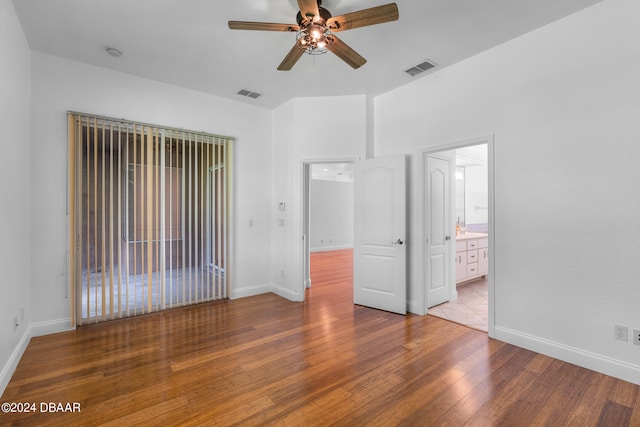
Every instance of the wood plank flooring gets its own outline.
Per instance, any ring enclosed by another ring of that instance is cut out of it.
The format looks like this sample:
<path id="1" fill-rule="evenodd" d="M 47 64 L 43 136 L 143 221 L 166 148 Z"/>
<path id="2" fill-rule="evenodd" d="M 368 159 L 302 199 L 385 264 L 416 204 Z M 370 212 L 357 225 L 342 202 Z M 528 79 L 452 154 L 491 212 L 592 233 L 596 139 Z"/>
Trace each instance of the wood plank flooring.
<path id="1" fill-rule="evenodd" d="M 0 402 L 33 402 L 38 405 L 36 413 L 0 413 L 0 425 L 94 426 L 98 425 L 131 426 L 205 425 L 282 426 L 529 426 L 640 426 L 640 387 L 488 338 L 486 334 L 433 316 L 398 315 L 352 305 L 351 250 L 312 255 L 312 284 L 304 303 L 293 303 L 272 294 L 189 307 L 79 328 L 75 331 L 32 339 Z M 80 413 L 40 412 L 40 402 L 80 403 Z"/>

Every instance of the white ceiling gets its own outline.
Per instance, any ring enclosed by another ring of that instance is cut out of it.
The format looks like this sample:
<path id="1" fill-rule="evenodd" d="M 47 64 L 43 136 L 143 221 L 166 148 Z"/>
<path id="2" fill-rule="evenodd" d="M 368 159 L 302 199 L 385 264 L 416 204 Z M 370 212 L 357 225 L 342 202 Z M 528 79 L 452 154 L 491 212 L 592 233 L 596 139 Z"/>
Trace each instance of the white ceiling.
<path id="1" fill-rule="evenodd" d="M 483 165 L 487 163 L 488 153 L 488 148 L 487 144 L 480 144 L 478 145 L 470 146 L 456 149 L 456 166 L 472 166 Z"/>
<path id="2" fill-rule="evenodd" d="M 290 71 L 276 71 L 277 67 L 294 43 L 295 33 L 228 30 L 227 20 L 236 20 L 294 23 L 298 8 L 295 0 L 13 0 L 30 46 L 34 50 L 268 108 L 274 108 L 294 97 L 366 94 L 378 95 L 457 62 L 596 3 L 601 0 L 397 0 L 399 21 L 340 32 L 339 37 L 369 61 L 356 71 L 331 54 L 316 56 L 304 55 Z M 323 4 L 334 16 L 388 3 L 388 0 L 324 0 Z M 427 59 L 435 62 L 440 67 L 412 78 L 402 71 Z M 253 99 L 236 94 L 241 88 L 264 94 L 259 99 Z M 110 57 L 105 50 L 109 45 L 124 52 L 120 58 Z"/>

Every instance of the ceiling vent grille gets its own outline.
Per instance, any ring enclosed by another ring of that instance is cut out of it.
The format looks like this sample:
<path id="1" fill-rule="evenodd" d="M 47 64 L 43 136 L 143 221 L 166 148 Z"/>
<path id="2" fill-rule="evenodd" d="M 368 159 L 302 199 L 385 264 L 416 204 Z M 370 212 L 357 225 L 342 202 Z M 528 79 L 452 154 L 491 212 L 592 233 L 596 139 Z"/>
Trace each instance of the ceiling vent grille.
<path id="1" fill-rule="evenodd" d="M 429 60 L 426 60 L 422 62 L 403 71 L 413 77 L 414 76 L 431 69 L 436 67 L 435 63 Z"/>
<path id="2" fill-rule="evenodd" d="M 242 89 L 237 92 L 238 95 L 244 96 L 255 99 L 256 99 L 263 95 L 262 94 L 255 92 L 250 91 L 245 89 Z"/>

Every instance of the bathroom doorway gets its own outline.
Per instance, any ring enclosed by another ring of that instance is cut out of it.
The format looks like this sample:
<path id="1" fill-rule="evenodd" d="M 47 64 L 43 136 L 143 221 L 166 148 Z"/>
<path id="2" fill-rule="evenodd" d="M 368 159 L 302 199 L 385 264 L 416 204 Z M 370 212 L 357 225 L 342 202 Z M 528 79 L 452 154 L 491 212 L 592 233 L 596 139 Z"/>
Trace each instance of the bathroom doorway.
<path id="1" fill-rule="evenodd" d="M 456 322 L 472 328 L 488 332 L 492 323 L 491 312 L 493 305 L 490 297 L 492 286 L 492 279 L 490 275 L 492 239 L 492 217 L 491 212 L 493 164 L 491 160 L 492 137 L 471 141 L 449 144 L 446 150 L 425 153 L 425 232 L 427 245 L 425 251 L 427 259 L 425 278 L 428 314 Z M 445 298 L 435 299 L 431 288 L 438 285 L 438 278 L 445 274 L 435 274 L 430 270 L 434 264 L 430 258 L 432 252 L 429 240 L 434 240 L 429 231 L 433 226 L 433 207 L 438 206 L 437 191 L 432 190 L 437 180 L 430 178 L 434 169 L 429 160 L 435 158 L 448 158 L 452 160 L 449 195 L 451 200 L 441 204 L 446 205 L 451 232 L 444 237 L 443 242 L 447 242 L 446 250 L 452 260 L 447 266 L 446 272 L 449 277 L 440 281 L 448 286 Z"/>

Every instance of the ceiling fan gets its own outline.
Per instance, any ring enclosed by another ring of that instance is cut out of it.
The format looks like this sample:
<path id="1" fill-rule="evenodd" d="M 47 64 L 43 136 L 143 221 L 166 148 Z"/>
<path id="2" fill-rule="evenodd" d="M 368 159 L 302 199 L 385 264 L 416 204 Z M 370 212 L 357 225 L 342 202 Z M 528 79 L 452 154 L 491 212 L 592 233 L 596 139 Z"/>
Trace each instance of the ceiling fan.
<path id="1" fill-rule="evenodd" d="M 321 0 L 297 0 L 300 9 L 296 16 L 297 25 L 262 22 L 236 21 L 228 21 L 229 29 L 238 30 L 251 30 L 297 32 L 296 43 L 286 56 L 277 69 L 283 71 L 290 70 L 304 53 L 313 54 L 321 54 L 330 51 L 355 69 L 365 64 L 367 60 L 332 33 L 341 31 L 388 22 L 398 20 L 399 16 L 397 5 L 393 3 L 370 8 L 333 17 L 329 11 L 321 6 Z"/>

